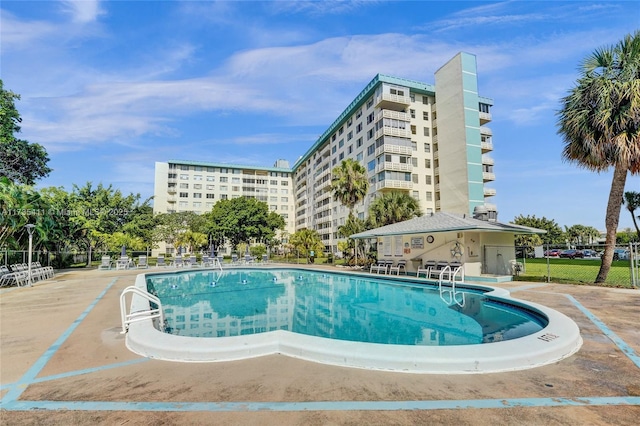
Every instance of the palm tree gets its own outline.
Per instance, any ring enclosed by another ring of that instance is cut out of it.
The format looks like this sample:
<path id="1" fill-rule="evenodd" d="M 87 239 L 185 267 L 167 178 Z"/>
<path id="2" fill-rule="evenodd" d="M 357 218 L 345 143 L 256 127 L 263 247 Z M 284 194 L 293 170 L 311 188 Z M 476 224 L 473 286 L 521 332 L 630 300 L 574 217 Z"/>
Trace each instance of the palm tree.
<path id="1" fill-rule="evenodd" d="M 332 170 L 332 175 L 331 188 L 335 199 L 340 201 L 345 206 L 349 208 L 349 214 L 352 215 L 354 207 L 366 197 L 369 187 L 366 169 L 357 161 L 353 159 L 347 159 L 342 161 L 340 165 L 336 167 Z"/>
<path id="2" fill-rule="evenodd" d="M 378 227 L 387 225 L 411 219 L 422 215 L 421 209 L 418 201 L 407 193 L 400 191 L 392 191 L 384 194 L 372 202 L 369 208 L 369 214 L 368 221 L 372 227 Z"/>
<path id="3" fill-rule="evenodd" d="M 558 113 L 558 132 L 563 138 L 564 146 L 562 155 L 563 159 L 593 171 L 599 172 L 614 168 L 605 221 L 606 227 L 606 244 L 599 273 L 594 283 L 603 283 L 607 277 L 613 257 L 624 189 L 628 172 L 636 175 L 640 170 L 640 30 L 627 36 L 615 46 L 598 49 L 584 60 L 580 68 L 581 77 L 577 80 L 577 84 L 562 101 L 562 108 Z"/>
<path id="4" fill-rule="evenodd" d="M 640 208 L 640 192 L 630 191 L 624 192 L 624 202 L 632 217 L 633 222 L 636 229 L 637 235 L 640 241 L 640 229 L 637 222 L 635 214 L 635 210 Z"/>

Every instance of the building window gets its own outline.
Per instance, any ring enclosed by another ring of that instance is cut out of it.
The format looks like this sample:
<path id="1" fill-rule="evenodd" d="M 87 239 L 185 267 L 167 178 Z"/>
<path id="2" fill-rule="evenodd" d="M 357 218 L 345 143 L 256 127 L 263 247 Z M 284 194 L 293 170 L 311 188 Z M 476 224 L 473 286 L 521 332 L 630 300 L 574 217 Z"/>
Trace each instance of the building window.
<path id="1" fill-rule="evenodd" d="M 429 119 L 429 113 L 426 111 L 424 111 L 423 114 L 423 120 L 428 121 Z"/>
<path id="2" fill-rule="evenodd" d="M 228 177 L 220 177 L 220 182 L 224 182 L 224 183 L 228 182 Z"/>
<path id="3" fill-rule="evenodd" d="M 373 106 L 374 102 L 374 101 L 373 97 L 368 100 L 366 105 L 367 109 L 371 108 Z"/>
<path id="4" fill-rule="evenodd" d="M 352 154 L 353 150 L 353 145 L 349 145 L 347 150 L 348 154 Z"/>
<path id="5" fill-rule="evenodd" d="M 416 126 L 414 125 L 412 125 L 410 126 L 411 130 L 411 134 L 416 135 Z"/>
<path id="6" fill-rule="evenodd" d="M 180 170 L 185 171 L 189 171 L 189 166 L 187 165 L 181 165 Z"/>
<path id="7" fill-rule="evenodd" d="M 179 207 L 183 208 L 187 208 L 188 206 L 188 202 L 186 201 L 181 201 L 177 204 L 179 204 Z"/>
<path id="8" fill-rule="evenodd" d="M 430 136 L 430 132 L 428 127 L 424 127 L 423 130 L 424 136 Z"/>
<path id="9" fill-rule="evenodd" d="M 410 96 L 410 98 L 411 102 L 415 102 L 415 94 L 411 93 Z"/>
<path id="10" fill-rule="evenodd" d="M 424 146 L 424 152 L 426 153 L 430 153 L 431 151 L 431 147 L 430 143 L 425 143 Z"/>
<path id="11" fill-rule="evenodd" d="M 281 181 L 281 186 L 288 186 L 288 182 L 286 181 Z M 285 192 L 286 194 L 286 189 Z"/>
<path id="12" fill-rule="evenodd" d="M 375 152 L 375 144 L 372 144 L 368 146 L 367 151 L 367 155 L 373 155 Z"/>
<path id="13" fill-rule="evenodd" d="M 202 203 L 200 202 L 193 202 L 192 204 L 194 208 L 201 208 Z"/>
<path id="14" fill-rule="evenodd" d="M 240 186 L 232 186 L 232 191 L 235 192 L 239 192 L 240 190 Z"/>
<path id="15" fill-rule="evenodd" d="M 427 169 L 431 169 L 431 160 L 429 159 L 425 159 L 425 168 Z"/>
<path id="16" fill-rule="evenodd" d="M 358 132 L 362 131 L 363 126 L 362 123 L 359 123 L 356 127 L 356 133 L 360 133 Z"/>
<path id="17" fill-rule="evenodd" d="M 194 189 L 202 189 L 202 184 L 194 184 Z"/>
<path id="18" fill-rule="evenodd" d="M 214 199 L 215 197 L 215 195 L 213 194 L 206 194 L 206 198 L 209 199 Z"/>
<path id="19" fill-rule="evenodd" d="M 186 192 L 180 192 L 179 195 L 180 198 L 188 198 L 188 193 Z"/>
<path id="20" fill-rule="evenodd" d="M 417 200 L 419 200 L 419 192 L 417 191 L 412 191 L 412 195 L 414 199 L 415 198 Z"/>
<path id="21" fill-rule="evenodd" d="M 206 189 L 210 191 L 215 189 L 215 185 L 206 185 Z"/>
<path id="22" fill-rule="evenodd" d="M 418 182 L 418 175 L 416 174 L 412 174 L 412 182 L 417 184 Z"/>
<path id="23" fill-rule="evenodd" d="M 180 183 L 179 188 L 182 189 L 187 189 L 189 188 L 189 184 L 187 183 Z"/>
<path id="24" fill-rule="evenodd" d="M 423 96 L 422 99 L 423 104 L 428 105 L 429 103 L 428 98 L 427 96 Z"/>
<path id="25" fill-rule="evenodd" d="M 344 146 L 344 139 L 341 139 L 338 144 L 338 147 L 341 148 Z"/>
<path id="26" fill-rule="evenodd" d="M 203 179 L 203 176 L 201 175 L 195 175 L 194 174 L 193 179 L 199 181 Z"/>
<path id="27" fill-rule="evenodd" d="M 202 198 L 202 193 L 193 193 L 193 198 Z"/>
<path id="28" fill-rule="evenodd" d="M 431 175 L 425 175 L 425 184 L 430 185 L 432 184 L 432 179 Z"/>
<path id="29" fill-rule="evenodd" d="M 351 140 L 353 137 L 353 132 L 351 131 L 349 132 L 348 132 L 347 136 L 347 140 Z"/>
<path id="30" fill-rule="evenodd" d="M 369 171 L 373 171 L 375 168 L 376 160 L 371 160 L 367 165 L 367 170 Z"/>
<path id="31" fill-rule="evenodd" d="M 410 114 L 411 118 L 415 118 L 416 116 L 415 112 L 417 112 L 413 109 L 410 109 Z"/>
<path id="32" fill-rule="evenodd" d="M 213 176 L 208 176 L 207 175 L 206 180 L 210 182 L 214 182 L 215 181 L 215 177 Z"/>
<path id="33" fill-rule="evenodd" d="M 432 201 L 432 192 L 426 192 L 426 201 Z"/>
<path id="34" fill-rule="evenodd" d="M 226 185 L 221 185 L 220 188 L 221 191 L 228 191 L 228 186 Z"/>
<path id="35" fill-rule="evenodd" d="M 372 129 L 370 129 L 367 133 L 367 139 L 369 140 L 373 138 L 374 134 L 374 130 Z"/>
<path id="36" fill-rule="evenodd" d="M 181 180 L 187 180 L 189 179 L 189 175 L 187 174 L 181 174 L 180 177 Z"/>
<path id="37" fill-rule="evenodd" d="M 417 151 L 417 142 L 413 141 L 411 141 L 412 150 L 415 151 Z"/>
<path id="38" fill-rule="evenodd" d="M 357 139 L 356 147 L 360 148 L 363 144 L 363 138 L 361 137 Z"/>

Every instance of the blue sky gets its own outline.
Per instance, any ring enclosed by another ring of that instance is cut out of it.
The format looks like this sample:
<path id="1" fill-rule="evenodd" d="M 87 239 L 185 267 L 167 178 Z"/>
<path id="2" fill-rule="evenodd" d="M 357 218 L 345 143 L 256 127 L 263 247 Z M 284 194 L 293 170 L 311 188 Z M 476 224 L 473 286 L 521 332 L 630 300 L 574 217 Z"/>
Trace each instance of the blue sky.
<path id="1" fill-rule="evenodd" d="M 434 84 L 434 72 L 460 50 L 477 55 L 480 95 L 493 98 L 493 137 L 497 196 L 491 200 L 498 206 L 499 220 L 507 222 L 520 214 L 551 218 L 561 225 L 587 224 L 602 230 L 612 173 L 591 173 L 561 159 L 562 142 L 556 132 L 556 115 L 561 99 L 574 84 L 579 62 L 598 47 L 614 44 L 625 35 L 640 28 L 640 1 L 507 1 L 503 2 L 459 1 L 310 1 L 306 2 L 186 1 L 1 1 L 1 75 L 6 89 L 22 95 L 16 106 L 23 118 L 21 138 L 46 146 L 54 171 L 37 186 L 63 186 L 67 189 L 89 182 L 106 184 L 147 197 L 153 194 L 154 162 L 176 159 L 270 166 L 281 157 L 293 165 L 374 76 L 381 73 Z M 628 177 L 626 190 L 640 191 L 640 176 Z M 630 214 L 623 208 L 619 227 L 633 227 Z"/>

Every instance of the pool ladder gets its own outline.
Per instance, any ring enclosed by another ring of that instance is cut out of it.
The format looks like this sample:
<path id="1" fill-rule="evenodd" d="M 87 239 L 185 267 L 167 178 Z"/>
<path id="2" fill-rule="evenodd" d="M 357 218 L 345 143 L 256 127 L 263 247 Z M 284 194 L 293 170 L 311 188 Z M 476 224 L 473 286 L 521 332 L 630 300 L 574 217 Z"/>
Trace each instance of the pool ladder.
<path id="1" fill-rule="evenodd" d="M 129 286 L 123 290 L 120 296 L 120 303 L 121 313 L 122 329 L 121 334 L 126 334 L 130 323 L 149 319 L 160 318 L 160 324 L 164 324 L 164 318 L 161 303 L 159 298 L 135 286 Z M 126 293 L 132 293 L 146 299 L 149 303 L 149 309 L 133 312 L 126 313 Z M 155 304 L 157 308 L 152 308 L 151 303 Z"/>
<path id="2" fill-rule="evenodd" d="M 465 292 L 457 292 L 455 288 L 456 282 L 461 283 L 464 281 L 464 270 L 463 266 L 458 266 L 455 270 L 451 268 L 452 267 L 448 265 L 440 271 L 438 283 L 440 297 L 446 304 L 451 305 L 454 303 L 463 308 L 465 304 Z M 450 285 L 450 288 L 443 288 L 443 283 Z M 446 275 L 449 280 L 444 280 Z M 456 277 L 460 277 L 457 282 Z"/>

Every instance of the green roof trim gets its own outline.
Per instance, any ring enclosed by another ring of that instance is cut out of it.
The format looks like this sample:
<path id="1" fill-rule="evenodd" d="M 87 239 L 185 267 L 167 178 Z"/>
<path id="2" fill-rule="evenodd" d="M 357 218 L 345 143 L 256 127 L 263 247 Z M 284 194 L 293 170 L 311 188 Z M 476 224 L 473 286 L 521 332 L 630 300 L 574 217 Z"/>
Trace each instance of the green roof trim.
<path id="1" fill-rule="evenodd" d="M 229 168 L 236 169 L 247 169 L 254 170 L 271 171 L 291 173 L 294 171 L 289 168 L 268 167 L 245 165 L 223 163 L 203 162 L 187 160 L 170 160 L 166 163 L 170 164 L 187 165 L 207 167 Z"/>

